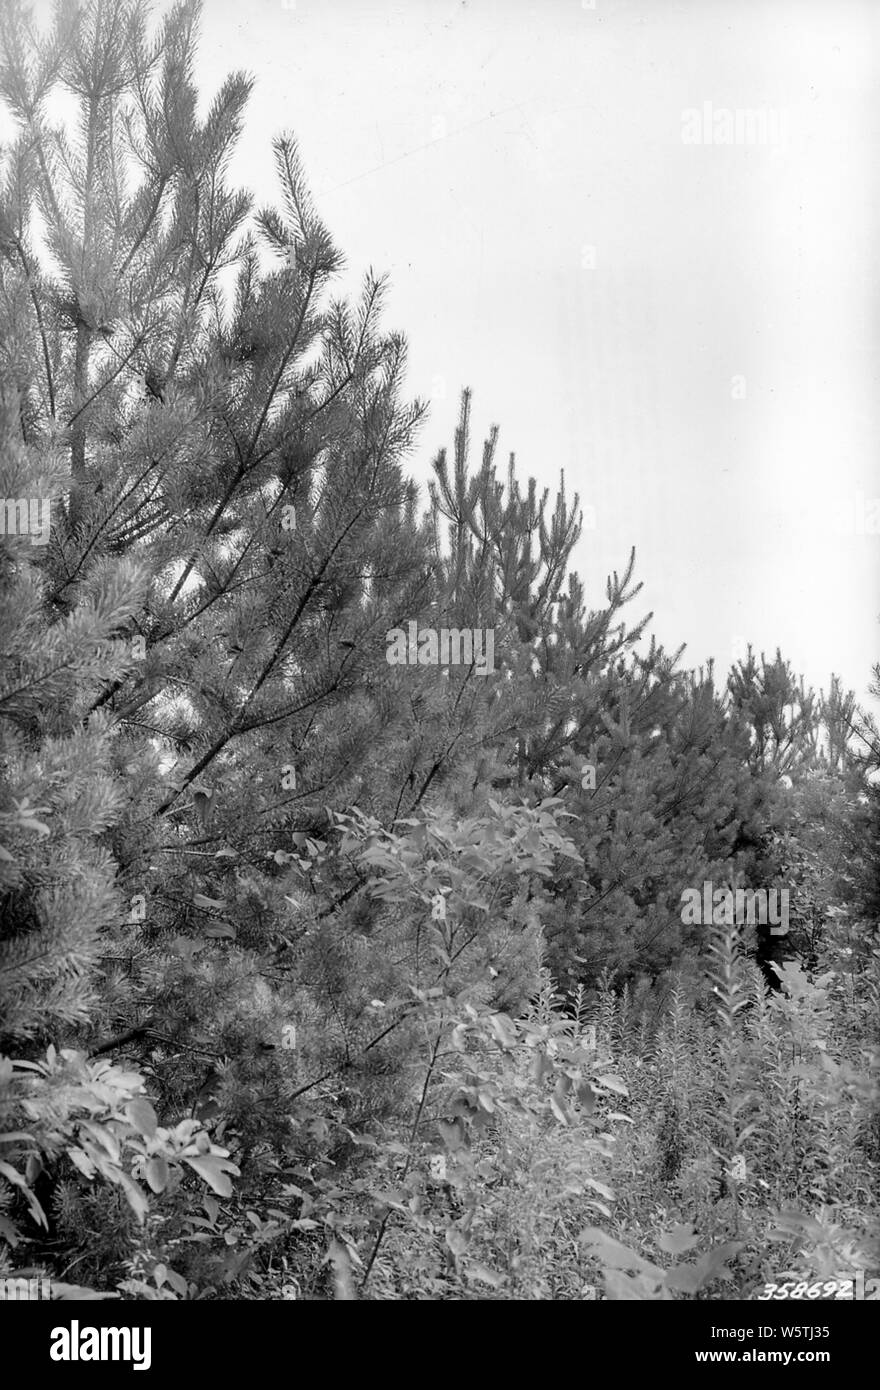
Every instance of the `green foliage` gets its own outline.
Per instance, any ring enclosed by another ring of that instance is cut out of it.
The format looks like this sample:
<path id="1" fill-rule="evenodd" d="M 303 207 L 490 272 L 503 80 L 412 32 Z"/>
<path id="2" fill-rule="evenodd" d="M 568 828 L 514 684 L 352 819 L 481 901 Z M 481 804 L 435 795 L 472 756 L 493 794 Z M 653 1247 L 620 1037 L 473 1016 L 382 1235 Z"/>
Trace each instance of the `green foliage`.
<path id="1" fill-rule="evenodd" d="M 0 93 L 15 123 L 0 190 L 0 495 L 52 504 L 45 545 L 5 527 L 0 540 L 0 1101 L 0 1262 L 31 1258 L 62 1288 L 137 1298 L 707 1298 L 745 1290 L 780 1262 L 872 1261 L 876 1184 L 877 730 L 837 682 L 818 700 L 781 659 L 747 658 L 723 682 L 643 639 L 648 618 L 624 619 L 639 591 L 633 554 L 592 608 L 570 560 L 582 537 L 578 501 L 496 469 L 497 427 L 471 466 L 472 395 L 465 391 L 451 455 L 438 454 L 425 510 L 405 470 L 425 409 L 405 396 L 406 341 L 382 324 L 383 281 L 370 274 L 352 303 L 336 297 L 342 258 L 310 197 L 292 136 L 274 142 L 279 205 L 256 210 L 227 175 L 252 83 L 233 74 L 200 118 L 194 75 L 198 6 L 176 3 L 150 31 L 146 7 L 108 0 L 61 6 L 44 33 L 18 0 L 0 7 Z M 682 923 L 681 891 L 703 882 L 790 887 L 795 963 L 772 999 L 752 966 L 755 936 Z M 495 664 L 388 664 L 387 633 L 406 625 L 492 632 Z M 65 86 L 79 105 L 76 139 L 51 127 L 52 94 Z"/>
<path id="2" fill-rule="evenodd" d="M 216 1145 L 195 1119 L 183 1120 L 171 1128 L 160 1126 L 140 1073 L 125 1071 L 105 1060 L 91 1061 L 82 1053 L 50 1046 L 43 1061 L 29 1062 L 0 1058 L 0 1109 L 5 1133 L 0 1134 L 0 1173 L 23 1203 L 31 1220 L 48 1232 L 50 1221 L 34 1189 L 43 1174 L 67 1183 L 61 1199 L 63 1224 L 72 1229 L 77 1223 L 77 1199 L 94 1208 L 90 1187 L 98 1182 L 118 1187 L 136 1221 L 142 1227 L 150 1212 L 152 1197 L 179 1190 L 189 1169 L 221 1197 L 232 1195 L 230 1176 L 240 1172 L 223 1147 Z M 13 1218 L 2 1217 L 2 1235 L 13 1249 L 34 1240 Z M 117 1246 L 124 1242 L 127 1223 L 120 1215 L 117 1204 L 110 1202 Z"/>

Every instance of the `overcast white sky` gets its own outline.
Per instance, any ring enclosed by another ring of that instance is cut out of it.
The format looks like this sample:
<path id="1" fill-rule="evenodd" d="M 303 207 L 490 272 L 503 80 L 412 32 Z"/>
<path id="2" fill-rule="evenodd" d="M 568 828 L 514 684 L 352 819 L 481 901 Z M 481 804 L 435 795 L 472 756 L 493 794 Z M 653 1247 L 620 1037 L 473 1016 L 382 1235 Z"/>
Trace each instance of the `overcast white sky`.
<path id="1" fill-rule="evenodd" d="M 782 653 L 818 687 L 833 668 L 862 698 L 880 650 L 880 534 L 870 534 L 872 499 L 880 498 L 878 451 L 878 146 L 880 142 L 880 9 L 875 0 L 640 0 L 541 0 L 205 0 L 199 78 L 207 99 L 232 67 L 250 70 L 258 79 L 233 175 L 262 202 L 276 198 L 269 138 L 285 127 L 297 135 L 319 209 L 348 257 L 353 284 L 369 264 L 392 277 L 386 322 L 410 338 L 412 393 L 434 397 L 432 415 L 410 469 L 422 480 L 439 445 L 451 442 L 461 385 L 474 387 L 475 445 L 493 421 L 501 426 L 502 462 L 515 449 L 520 470 L 554 489 L 560 470 L 597 516 L 575 556 L 596 605 L 610 569 L 623 567 L 633 544 L 644 589 L 632 618 L 651 607 L 657 636 L 671 648 L 686 640 L 689 666 L 713 655 L 725 670 L 738 638 Z M 730 110 L 763 108 L 783 121 L 781 138 L 764 145 L 683 144 L 682 111 L 706 104 Z"/>

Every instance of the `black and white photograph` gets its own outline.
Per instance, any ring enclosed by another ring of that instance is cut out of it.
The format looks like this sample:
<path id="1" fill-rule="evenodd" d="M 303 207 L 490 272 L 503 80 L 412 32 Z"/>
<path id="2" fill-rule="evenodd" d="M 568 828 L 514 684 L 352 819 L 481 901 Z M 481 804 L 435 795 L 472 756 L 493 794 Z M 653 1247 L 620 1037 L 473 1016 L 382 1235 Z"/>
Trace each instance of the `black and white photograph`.
<path id="1" fill-rule="evenodd" d="M 839 1377 L 880 1288 L 880 9 L 866 0 L 0 0 L 0 1303 L 3 1330 L 29 1370 L 52 1376 L 195 1371 L 204 1348 L 242 1339 L 254 1374 L 307 1329 L 302 1302 L 588 1302 L 586 1335 L 631 1370 L 717 1363 L 821 1363 Z M 618 1302 L 667 1305 L 614 1314 Z"/>

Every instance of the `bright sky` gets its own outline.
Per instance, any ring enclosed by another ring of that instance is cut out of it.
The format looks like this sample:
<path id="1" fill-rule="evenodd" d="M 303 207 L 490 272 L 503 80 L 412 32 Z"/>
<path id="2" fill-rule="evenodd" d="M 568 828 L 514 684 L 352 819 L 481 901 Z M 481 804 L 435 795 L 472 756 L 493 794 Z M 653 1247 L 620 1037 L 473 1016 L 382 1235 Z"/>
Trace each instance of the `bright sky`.
<path id="1" fill-rule="evenodd" d="M 776 646 L 818 687 L 834 669 L 863 698 L 880 646 L 880 468 L 878 461 L 878 188 L 880 7 L 872 0 L 593 0 L 302 0 L 204 0 L 199 81 L 207 101 L 230 68 L 245 68 L 258 78 L 233 175 L 263 202 L 276 198 L 270 138 L 283 128 L 296 134 L 319 209 L 347 256 L 353 285 L 369 264 L 392 277 L 386 322 L 409 336 L 412 393 L 433 398 L 432 414 L 410 468 L 422 480 L 439 445 L 450 444 L 462 385 L 474 387 L 475 447 L 493 421 L 501 426 L 502 461 L 515 449 L 520 471 L 554 490 L 561 470 L 597 519 L 574 556 L 592 602 L 602 602 L 606 573 L 624 566 L 633 544 L 644 589 L 631 618 L 653 608 L 657 636 L 695 666 L 712 654 L 725 670 L 742 638 L 772 653 Z M 762 110 L 768 121 L 767 143 L 684 144 L 682 112 Z"/>

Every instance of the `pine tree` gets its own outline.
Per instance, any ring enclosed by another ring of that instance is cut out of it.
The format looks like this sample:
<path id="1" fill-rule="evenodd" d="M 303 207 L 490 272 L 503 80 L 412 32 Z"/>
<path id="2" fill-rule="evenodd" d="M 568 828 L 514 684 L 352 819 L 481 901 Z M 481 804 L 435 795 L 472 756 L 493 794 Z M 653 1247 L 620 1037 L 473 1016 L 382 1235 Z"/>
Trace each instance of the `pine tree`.
<path id="1" fill-rule="evenodd" d="M 89 1021 L 94 1007 L 107 940 L 123 914 L 107 837 L 124 799 L 115 773 L 111 724 L 103 713 L 88 714 L 91 701 L 107 680 L 121 679 L 131 657 L 118 636 L 143 598 L 137 563 L 130 557 L 104 557 L 78 587 L 76 603 L 60 610 L 49 601 L 52 561 L 58 547 L 51 521 L 65 481 L 51 447 L 25 441 L 20 398 L 6 382 L 0 389 L 0 494 L 5 499 L 37 500 L 48 531 L 45 546 L 32 544 L 38 536 L 5 532 L 0 542 L 0 765 L 2 769 L 0 880 L 0 1036 L 11 1046 L 35 1038 L 44 1042 Z"/>
<path id="2" fill-rule="evenodd" d="M 292 139 L 275 142 L 283 208 L 250 215 L 249 197 L 228 187 L 224 176 L 251 83 L 231 76 L 200 123 L 192 75 L 198 6 L 177 4 L 151 39 L 142 6 L 96 0 L 85 7 L 62 7 L 45 37 L 31 30 L 24 5 L 4 7 L 2 91 L 21 129 L 7 157 L 0 220 L 2 239 L 4 379 L 19 387 L 21 432 L 29 450 L 58 458 L 52 544 L 41 562 L 42 587 L 29 603 L 59 642 L 66 621 L 87 637 L 79 662 L 101 679 L 81 682 L 67 709 L 83 730 L 112 730 L 114 770 L 126 782 L 126 803 L 102 814 L 128 905 L 120 934 L 130 962 L 141 956 L 138 943 L 190 923 L 199 859 L 221 850 L 248 864 L 277 850 L 282 834 L 315 827 L 331 794 L 351 788 L 353 765 L 381 744 L 382 700 L 364 696 L 384 654 L 376 640 L 400 609 L 417 607 L 424 582 L 424 551 L 398 461 L 410 444 L 422 410 L 399 402 L 406 344 L 379 327 L 383 285 L 371 276 L 354 308 L 331 297 L 341 257 L 312 206 Z M 59 81 L 76 93 L 80 115 L 75 141 L 48 126 L 46 104 Z M 141 981 L 132 965 L 135 1003 L 116 990 L 108 1007 L 120 1026 L 140 1017 L 155 983 L 153 965 Z M 97 644 L 107 630 L 117 637 L 112 660 Z M 235 275 L 231 304 L 221 294 L 224 272 Z M 143 576 L 138 604 L 130 602 L 134 572 Z M 85 609 L 104 623 L 93 632 L 80 615 Z"/>
<path id="3" fill-rule="evenodd" d="M 750 764 L 757 772 L 770 767 L 777 777 L 791 774 L 801 766 L 813 762 L 818 755 L 818 724 L 819 706 L 814 692 L 806 687 L 802 678 L 798 680 L 778 650 L 772 663 L 762 654 L 758 661 L 749 646 L 747 657 L 733 666 L 728 676 L 728 690 L 732 705 L 747 721 L 751 730 Z"/>

